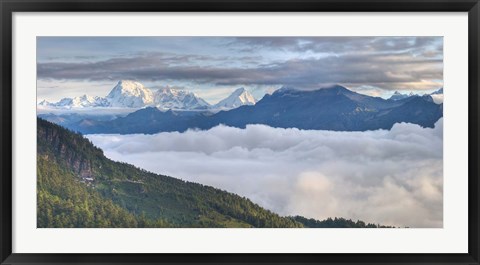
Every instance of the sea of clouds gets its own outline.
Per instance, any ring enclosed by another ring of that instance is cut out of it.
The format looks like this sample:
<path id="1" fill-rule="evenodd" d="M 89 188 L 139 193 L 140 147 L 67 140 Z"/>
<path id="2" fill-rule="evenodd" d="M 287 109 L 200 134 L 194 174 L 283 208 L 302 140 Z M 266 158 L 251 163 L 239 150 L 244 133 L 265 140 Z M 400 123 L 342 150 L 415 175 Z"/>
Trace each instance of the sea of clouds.
<path id="1" fill-rule="evenodd" d="M 127 162 L 150 171 L 216 187 L 250 198 L 254 202 L 281 215 L 300 215 L 311 218 L 322 219 L 330 217 L 342 217 L 369 222 L 404 227 L 443 227 L 443 121 L 441 118 L 433 129 L 405 123 L 395 124 L 393 129 L 362 132 L 340 132 L 274 128 L 263 125 L 249 125 L 246 129 L 218 126 L 209 130 L 165 133 L 150 135 L 137 134 L 129 135 L 87 135 L 90 140 L 105 151 L 106 156 L 114 160 Z"/>

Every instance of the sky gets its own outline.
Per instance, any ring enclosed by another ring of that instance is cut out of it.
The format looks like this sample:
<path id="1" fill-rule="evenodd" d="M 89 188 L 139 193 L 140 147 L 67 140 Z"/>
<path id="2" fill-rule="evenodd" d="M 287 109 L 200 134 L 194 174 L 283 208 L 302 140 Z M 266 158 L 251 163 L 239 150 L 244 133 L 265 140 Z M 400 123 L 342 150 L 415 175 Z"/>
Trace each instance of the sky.
<path id="1" fill-rule="evenodd" d="M 264 207 L 282 215 L 301 215 L 322 220 L 329 217 L 341 217 L 399 227 L 443 227 L 443 119 L 439 119 L 434 128 L 423 128 L 415 124 L 396 123 L 391 130 L 381 130 L 361 132 L 344 132 L 274 128 L 263 125 L 248 125 L 246 129 L 218 126 L 206 131 L 189 130 L 183 133 L 174 132 L 149 135 L 141 134 L 117 135 L 86 135 L 92 142 L 104 150 L 106 156 L 114 160 L 130 163 L 150 171 L 216 187 L 244 196 Z"/>
<path id="2" fill-rule="evenodd" d="M 180 88 L 191 91 L 213 104 L 226 97 L 237 88 L 243 87 L 250 91 L 257 99 L 283 86 L 309 90 L 333 84 L 341 84 L 354 91 L 374 96 L 388 97 L 395 91 L 420 94 L 428 93 L 443 87 L 443 37 L 37 37 L 37 92 L 39 100 L 57 101 L 64 97 L 73 97 L 85 94 L 103 97 L 122 79 L 136 80 L 151 89 L 166 87 Z"/>

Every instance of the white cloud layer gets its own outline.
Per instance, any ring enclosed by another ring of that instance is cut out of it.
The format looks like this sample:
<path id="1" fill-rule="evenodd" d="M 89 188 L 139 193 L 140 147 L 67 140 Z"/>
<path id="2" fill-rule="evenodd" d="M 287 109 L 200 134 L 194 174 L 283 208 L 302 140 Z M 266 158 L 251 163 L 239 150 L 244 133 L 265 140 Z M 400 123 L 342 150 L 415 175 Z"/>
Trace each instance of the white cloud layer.
<path id="1" fill-rule="evenodd" d="M 283 215 L 299 215 L 319 219 L 330 217 L 342 217 L 389 225 L 415 227 L 443 227 L 443 119 L 438 122 L 433 130 L 410 124 L 397 124 L 389 131 L 384 130 L 360 132 L 309 131 L 305 130 L 272 128 L 264 125 L 251 125 L 244 129 L 219 126 L 206 131 L 195 131 L 164 133 L 152 135 L 87 135 L 90 140 L 105 151 L 106 156 L 112 159 L 130 163 L 150 171 L 204 184 L 227 190 L 249 198 L 260 205 Z"/>

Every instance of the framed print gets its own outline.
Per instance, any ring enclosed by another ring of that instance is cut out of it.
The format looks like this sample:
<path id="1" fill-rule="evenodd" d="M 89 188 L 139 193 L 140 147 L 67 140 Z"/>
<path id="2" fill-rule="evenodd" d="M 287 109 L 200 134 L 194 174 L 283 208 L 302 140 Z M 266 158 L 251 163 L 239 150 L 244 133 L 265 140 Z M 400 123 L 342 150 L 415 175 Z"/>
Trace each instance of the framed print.
<path id="1" fill-rule="evenodd" d="M 70 1 L 54 2 L 40 1 L 1 1 L 1 98 L 2 102 L 1 161 L 1 264 L 60 264 L 287 263 L 478 264 L 478 124 L 479 1 L 308 1 L 304 2 L 282 1 Z"/>

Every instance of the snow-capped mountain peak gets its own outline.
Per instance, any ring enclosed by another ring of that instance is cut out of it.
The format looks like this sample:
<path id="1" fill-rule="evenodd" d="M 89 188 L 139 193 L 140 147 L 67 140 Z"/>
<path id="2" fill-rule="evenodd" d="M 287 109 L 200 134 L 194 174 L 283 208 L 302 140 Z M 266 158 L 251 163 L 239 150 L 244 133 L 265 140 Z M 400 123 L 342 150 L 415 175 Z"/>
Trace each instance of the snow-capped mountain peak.
<path id="1" fill-rule="evenodd" d="M 167 86 L 158 90 L 154 94 L 154 103 L 158 108 L 165 109 L 206 109 L 211 106 L 204 100 L 193 93 L 181 89 L 171 88 Z"/>
<path id="2" fill-rule="evenodd" d="M 109 95 L 111 94 L 117 90 L 121 91 L 125 93 L 129 93 L 139 96 L 142 91 L 146 89 L 143 84 L 139 82 L 131 80 L 119 80 L 117 84 L 112 90 Z"/>
<path id="3" fill-rule="evenodd" d="M 93 97 L 85 94 L 83 96 L 77 97 L 75 97 L 71 100 L 75 103 L 73 104 L 90 104 L 95 102 L 96 98 Z"/>
<path id="4" fill-rule="evenodd" d="M 155 97 L 166 97 L 183 98 L 189 92 L 182 90 L 178 89 L 169 87 L 167 86 L 168 87 L 161 88 L 156 91 L 156 93 L 154 93 Z"/>
<path id="5" fill-rule="evenodd" d="M 114 88 L 109 93 L 106 98 L 109 103 L 110 107 L 117 107 L 140 108 L 146 106 L 152 105 L 154 102 L 154 97 L 153 93 L 150 89 L 146 88 L 140 83 L 135 81 L 129 80 L 120 80 Z"/>
<path id="6" fill-rule="evenodd" d="M 250 92 L 249 92 L 244 88 L 242 87 L 237 89 L 231 94 L 226 98 L 214 105 L 214 108 L 221 109 L 229 109 L 239 107 L 245 105 L 254 105 L 257 101 Z"/>

